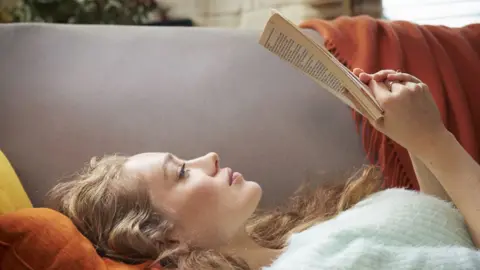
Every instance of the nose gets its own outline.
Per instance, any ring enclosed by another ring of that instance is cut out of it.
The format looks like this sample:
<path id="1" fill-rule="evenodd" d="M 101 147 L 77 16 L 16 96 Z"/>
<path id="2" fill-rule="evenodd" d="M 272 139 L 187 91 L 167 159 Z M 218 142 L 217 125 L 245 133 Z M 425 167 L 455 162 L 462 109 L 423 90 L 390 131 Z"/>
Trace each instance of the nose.
<path id="1" fill-rule="evenodd" d="M 196 168 L 203 170 L 207 175 L 212 176 L 216 175 L 219 169 L 219 163 L 220 159 L 217 153 L 211 152 L 203 156 L 193 160 L 190 162 L 190 166 Z"/>

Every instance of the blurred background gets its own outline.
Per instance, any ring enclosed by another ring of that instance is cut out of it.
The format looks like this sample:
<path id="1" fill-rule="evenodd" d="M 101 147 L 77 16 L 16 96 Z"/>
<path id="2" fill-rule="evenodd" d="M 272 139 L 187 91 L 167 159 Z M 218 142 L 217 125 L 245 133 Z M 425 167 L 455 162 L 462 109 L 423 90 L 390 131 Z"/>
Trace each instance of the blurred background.
<path id="1" fill-rule="evenodd" d="M 262 29 L 269 15 L 269 9 L 274 8 L 278 10 L 296 23 L 306 19 L 315 18 L 332 19 L 342 15 L 351 16 L 363 14 L 378 18 L 393 20 L 406 20 L 424 24 L 439 24 L 453 27 L 480 22 L 480 0 L 305 0 L 0 0 L 0 22 L 4 23 L 19 22 L 33 22 L 91 24 L 153 25 L 217 27 L 251 29 Z"/>

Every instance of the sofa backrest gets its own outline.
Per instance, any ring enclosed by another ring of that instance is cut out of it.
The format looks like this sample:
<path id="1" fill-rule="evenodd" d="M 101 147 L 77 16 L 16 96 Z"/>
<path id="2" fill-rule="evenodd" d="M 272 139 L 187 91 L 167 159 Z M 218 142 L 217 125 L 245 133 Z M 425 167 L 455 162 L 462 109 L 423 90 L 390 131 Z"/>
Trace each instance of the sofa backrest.
<path id="1" fill-rule="evenodd" d="M 113 153 L 133 154 L 146 151 L 170 151 L 185 159 L 214 151 L 220 155 L 222 164 L 242 172 L 247 179 L 260 182 L 264 189 L 263 206 L 270 206 L 284 200 L 305 180 L 314 178 L 320 181 L 331 178 L 345 179 L 346 175 L 364 163 L 364 153 L 349 109 L 290 66 L 257 44 L 260 33 L 236 30 L 191 28 L 48 25 L 25 24 L 21 25 L 0 25 L 0 148 L 11 161 L 34 205 L 42 206 L 44 195 L 56 182 L 81 168 L 90 157 Z"/>

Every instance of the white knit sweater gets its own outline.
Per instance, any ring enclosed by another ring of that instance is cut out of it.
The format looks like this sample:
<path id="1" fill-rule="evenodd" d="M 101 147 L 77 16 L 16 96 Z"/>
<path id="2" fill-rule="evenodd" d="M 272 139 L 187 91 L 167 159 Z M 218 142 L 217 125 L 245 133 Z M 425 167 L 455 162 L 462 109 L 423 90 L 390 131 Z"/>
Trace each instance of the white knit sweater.
<path id="1" fill-rule="evenodd" d="M 352 208 L 342 213 L 333 219 L 314 226 L 302 232 L 292 236 L 285 252 L 270 266 L 263 270 L 334 270 L 338 269 L 373 270 L 422 269 L 426 270 L 459 269 L 480 269 L 480 252 L 476 250 L 464 223 L 462 215 L 449 203 L 417 192 L 400 189 L 391 189 L 377 193 L 362 201 Z"/>

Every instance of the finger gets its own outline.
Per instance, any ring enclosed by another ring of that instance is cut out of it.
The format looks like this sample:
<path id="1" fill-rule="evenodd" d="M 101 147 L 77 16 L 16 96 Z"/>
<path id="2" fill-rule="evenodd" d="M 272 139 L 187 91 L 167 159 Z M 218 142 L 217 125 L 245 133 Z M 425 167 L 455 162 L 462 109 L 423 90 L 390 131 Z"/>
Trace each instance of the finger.
<path id="1" fill-rule="evenodd" d="M 387 88 L 390 92 L 392 91 L 392 87 L 393 83 L 397 82 L 398 81 L 393 81 L 387 80 L 383 82 L 387 87 Z"/>
<path id="2" fill-rule="evenodd" d="M 393 94 L 398 94 L 402 92 L 403 91 L 408 91 L 409 89 L 406 84 L 406 83 L 401 82 L 397 81 L 393 81 L 391 85 L 390 89 Z M 414 87 L 415 83 L 408 82 L 414 85 L 409 86 L 411 87 Z"/>
<path id="3" fill-rule="evenodd" d="M 421 83 L 421 80 L 420 80 L 414 76 L 406 73 L 398 73 L 394 74 L 389 74 L 387 77 L 388 80 L 406 81 L 414 82 L 415 83 Z"/>
<path id="4" fill-rule="evenodd" d="M 353 71 L 354 75 L 358 77 L 359 77 L 360 74 L 365 72 L 361 69 L 359 68 L 354 68 Z"/>
<path id="5" fill-rule="evenodd" d="M 419 84 L 414 82 L 405 82 L 404 84 L 408 89 L 409 90 L 413 91 L 415 90 L 419 90 L 420 88 Z"/>
<path id="6" fill-rule="evenodd" d="M 417 84 L 420 85 L 418 86 L 422 89 L 427 91 L 430 92 L 428 85 L 422 82 Z"/>
<path id="7" fill-rule="evenodd" d="M 373 79 L 377 81 L 382 81 L 386 80 L 388 75 L 391 74 L 396 73 L 396 71 L 392 70 L 383 70 L 378 72 L 374 74 L 373 75 Z"/>
<path id="8" fill-rule="evenodd" d="M 359 78 L 363 83 L 368 84 L 368 83 L 371 79 L 371 75 L 368 74 L 363 71 L 363 69 L 358 68 L 354 68 L 353 70 L 353 74 Z"/>
<path id="9" fill-rule="evenodd" d="M 373 75 L 373 79 L 377 81 L 382 81 L 386 80 L 388 75 L 391 74 L 395 73 L 395 71 L 391 70 L 383 70 L 378 72 L 374 74 Z"/>
<path id="10" fill-rule="evenodd" d="M 363 83 L 367 84 L 371 81 L 369 80 L 372 80 L 372 75 L 362 72 L 363 73 L 360 73 L 358 77 L 359 77 L 359 78 Z"/>
<path id="11" fill-rule="evenodd" d="M 393 81 L 408 81 L 416 83 L 421 83 L 421 81 L 413 75 L 405 73 L 395 73 L 393 74 L 389 74 L 387 75 L 387 79 Z"/>
<path id="12" fill-rule="evenodd" d="M 387 87 L 383 82 L 378 82 L 374 80 L 371 80 L 369 84 L 369 86 L 376 100 L 380 102 L 388 98 L 391 94 L 391 93 Z"/>
<path id="13" fill-rule="evenodd" d="M 428 86 L 426 84 L 422 83 L 407 82 L 405 84 L 408 89 L 408 90 L 413 91 L 425 91 L 429 92 Z"/>

